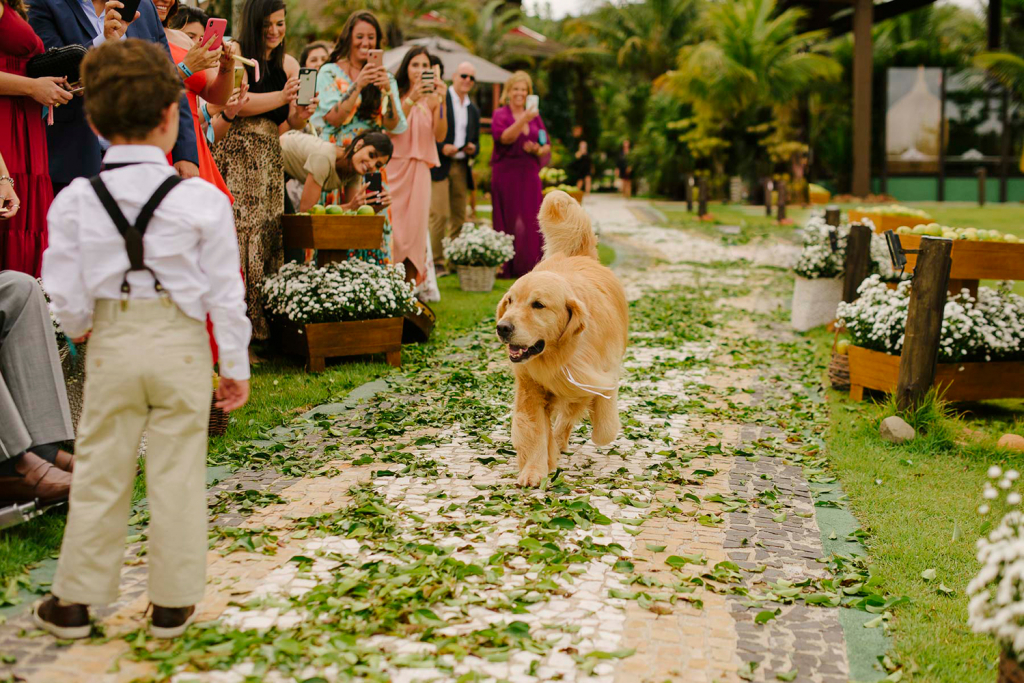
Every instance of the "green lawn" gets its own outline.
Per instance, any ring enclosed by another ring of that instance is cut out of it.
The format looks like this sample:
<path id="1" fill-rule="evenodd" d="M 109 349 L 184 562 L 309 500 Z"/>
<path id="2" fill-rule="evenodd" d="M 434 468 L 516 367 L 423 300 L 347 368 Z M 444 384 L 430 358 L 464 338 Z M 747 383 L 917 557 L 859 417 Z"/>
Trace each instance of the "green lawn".
<path id="1" fill-rule="evenodd" d="M 307 373 L 298 358 L 270 356 L 267 361 L 253 368 L 251 397 L 246 406 L 232 414 L 227 434 L 210 440 L 210 452 L 216 453 L 237 442 L 252 439 L 265 430 L 281 424 L 312 407 L 337 400 L 356 387 L 393 371 L 380 356 L 333 362 L 320 374 Z M 411 362 L 427 362 L 434 351 L 483 320 L 493 315 L 498 301 L 510 285 L 512 280 L 498 280 L 492 293 L 469 293 L 460 291 L 457 277 L 453 275 L 439 279 L 442 301 L 431 305 L 438 319 L 435 329 L 422 354 L 411 351 L 406 355 L 417 358 Z M 58 550 L 64 527 L 65 509 L 61 508 L 22 525 L 0 532 L 0 582 L 10 581 L 21 574 L 27 566 L 54 555 Z M 0 607 L 3 607 L 3 587 L 0 583 Z"/>
<path id="2" fill-rule="evenodd" d="M 960 683 L 994 680 L 998 649 L 990 638 L 972 634 L 967 626 L 967 584 L 978 570 L 974 544 L 986 519 L 976 513 L 988 467 L 994 463 L 1020 470 L 1024 467 L 1024 455 L 996 449 L 995 440 L 1007 431 L 1024 435 L 1024 401 L 1004 401 L 956 406 L 959 420 L 946 420 L 908 444 L 896 446 L 883 442 L 878 435 L 878 424 L 885 415 L 884 407 L 870 402 L 851 403 L 844 393 L 830 392 L 831 420 L 826 446 L 830 464 L 849 498 L 851 510 L 871 536 L 868 545 L 873 571 L 892 594 L 909 596 L 913 602 L 896 610 L 892 628 L 894 644 L 893 659 L 917 674 L 911 679 L 933 683 Z M 819 339 L 822 362 L 827 362 L 833 336 L 821 331 L 812 334 Z M 984 433 L 978 443 L 965 437 L 963 427 Z M 936 579 L 928 583 L 920 577 L 926 569 L 936 569 Z M 943 595 L 937 588 L 943 585 L 956 591 L 952 596 Z"/>

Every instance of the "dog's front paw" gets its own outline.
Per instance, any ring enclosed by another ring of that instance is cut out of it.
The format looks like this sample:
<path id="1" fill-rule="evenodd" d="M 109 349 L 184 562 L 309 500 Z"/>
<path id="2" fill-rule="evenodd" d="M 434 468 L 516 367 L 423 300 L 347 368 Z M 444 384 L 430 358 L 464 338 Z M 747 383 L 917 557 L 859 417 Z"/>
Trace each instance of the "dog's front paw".
<path id="1" fill-rule="evenodd" d="M 521 472 L 517 480 L 518 485 L 525 487 L 538 487 L 548 473 L 540 469 L 532 468 L 528 468 Z"/>

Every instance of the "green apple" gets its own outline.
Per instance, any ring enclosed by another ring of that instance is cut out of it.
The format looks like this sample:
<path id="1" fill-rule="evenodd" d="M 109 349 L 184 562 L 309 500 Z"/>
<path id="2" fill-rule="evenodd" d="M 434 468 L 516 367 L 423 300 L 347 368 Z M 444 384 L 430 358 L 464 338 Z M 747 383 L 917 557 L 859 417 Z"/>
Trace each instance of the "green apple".
<path id="1" fill-rule="evenodd" d="M 1004 241 L 1010 243 L 1019 243 L 1021 239 L 1017 236 L 1012 234 L 1006 234 L 1004 237 Z"/>
<path id="2" fill-rule="evenodd" d="M 331 205 L 326 208 L 326 214 L 331 215 L 341 215 L 344 213 L 344 209 L 340 206 L 336 205 Z"/>
<path id="3" fill-rule="evenodd" d="M 356 211 L 356 215 L 367 216 L 372 216 L 376 213 L 374 209 L 371 205 L 364 204 Z"/>
<path id="4" fill-rule="evenodd" d="M 974 228 L 968 228 L 964 230 L 964 238 L 968 240 L 978 240 L 979 236 L 978 231 Z"/>
<path id="5" fill-rule="evenodd" d="M 310 215 L 322 215 L 326 213 L 326 210 L 324 206 L 320 204 L 312 206 L 309 211 Z"/>
<path id="6" fill-rule="evenodd" d="M 847 354 L 850 343 L 849 339 L 840 339 L 836 344 L 836 349 L 837 353 L 843 355 Z"/>
<path id="7" fill-rule="evenodd" d="M 908 226 L 901 226 L 897 228 L 896 233 L 899 235 L 906 235 L 913 234 L 913 229 Z"/>
<path id="8" fill-rule="evenodd" d="M 929 229 L 927 225 L 922 224 L 915 226 L 912 230 L 912 234 L 919 235 L 924 235 L 928 234 Z"/>

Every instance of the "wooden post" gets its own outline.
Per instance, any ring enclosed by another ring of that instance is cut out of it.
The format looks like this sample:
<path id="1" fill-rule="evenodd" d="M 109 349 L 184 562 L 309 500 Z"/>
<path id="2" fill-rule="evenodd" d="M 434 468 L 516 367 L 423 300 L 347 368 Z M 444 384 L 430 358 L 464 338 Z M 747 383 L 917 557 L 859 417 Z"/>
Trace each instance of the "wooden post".
<path id="1" fill-rule="evenodd" d="M 826 208 L 825 215 L 825 221 L 827 225 L 834 227 L 838 227 L 841 219 L 839 206 L 830 205 Z"/>
<path id="2" fill-rule="evenodd" d="M 843 301 L 849 303 L 855 301 L 858 296 L 857 289 L 870 272 L 870 245 L 872 237 L 872 231 L 867 225 L 853 224 L 850 229 L 845 256 L 844 271 Z"/>
<path id="3" fill-rule="evenodd" d="M 693 211 L 693 192 L 694 180 L 692 174 L 688 174 L 686 177 L 685 186 L 686 209 L 688 213 Z"/>
<path id="4" fill-rule="evenodd" d="M 853 161 L 852 194 L 863 197 L 870 193 L 871 156 L 871 111 L 872 107 L 873 55 L 872 32 L 874 7 L 872 0 L 854 0 L 853 30 L 854 40 L 854 49 L 852 74 L 853 84 Z"/>
<path id="5" fill-rule="evenodd" d="M 785 180 L 780 180 L 778 184 L 777 213 L 777 219 L 780 223 L 786 219 L 787 187 Z"/>
<path id="6" fill-rule="evenodd" d="M 987 170 L 985 167 L 981 167 L 976 170 L 976 172 L 978 179 L 978 202 L 980 207 L 984 207 L 986 200 Z"/>
<path id="7" fill-rule="evenodd" d="M 767 178 L 764 183 L 764 201 L 766 216 L 771 218 L 772 212 L 772 194 L 774 187 L 773 181 L 769 178 Z"/>
<path id="8" fill-rule="evenodd" d="M 917 406 L 934 382 L 947 288 L 951 266 L 952 241 L 924 237 L 921 242 L 910 295 L 904 342 L 900 360 L 897 388 L 897 402 L 900 409 L 905 410 Z"/>
<path id="9" fill-rule="evenodd" d="M 708 193 L 707 178 L 704 176 L 699 177 L 698 204 L 698 215 L 702 217 L 708 214 L 707 204 L 708 200 Z"/>

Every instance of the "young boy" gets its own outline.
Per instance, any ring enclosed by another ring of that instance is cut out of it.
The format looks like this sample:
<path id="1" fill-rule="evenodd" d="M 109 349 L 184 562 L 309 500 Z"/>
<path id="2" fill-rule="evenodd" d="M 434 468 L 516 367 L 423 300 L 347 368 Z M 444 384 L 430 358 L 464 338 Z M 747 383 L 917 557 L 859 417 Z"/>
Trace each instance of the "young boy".
<path id="1" fill-rule="evenodd" d="M 174 638 L 185 631 L 204 592 L 207 543 L 205 474 L 212 365 L 205 320 L 211 317 L 220 353 L 219 407 L 227 411 L 243 406 L 249 394 L 247 350 L 250 336 L 231 208 L 224 194 L 201 179 L 180 180 L 166 159 L 177 138 L 180 83 L 165 53 L 152 44 L 131 39 L 109 42 L 91 51 L 82 64 L 86 111 L 94 131 L 113 143 L 104 158 L 104 171 L 95 179 L 78 178 L 55 199 L 48 215 L 49 245 L 43 257 L 43 279 L 65 333 L 76 342 L 89 338 L 84 406 L 78 433 L 69 515 L 51 596 L 35 606 L 37 625 L 63 639 L 87 637 L 90 631 L 88 605 L 111 603 L 117 598 L 139 439 L 147 431 L 146 479 L 150 512 L 148 563 L 153 635 Z"/>

